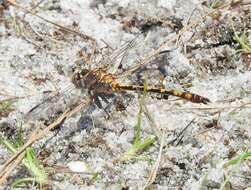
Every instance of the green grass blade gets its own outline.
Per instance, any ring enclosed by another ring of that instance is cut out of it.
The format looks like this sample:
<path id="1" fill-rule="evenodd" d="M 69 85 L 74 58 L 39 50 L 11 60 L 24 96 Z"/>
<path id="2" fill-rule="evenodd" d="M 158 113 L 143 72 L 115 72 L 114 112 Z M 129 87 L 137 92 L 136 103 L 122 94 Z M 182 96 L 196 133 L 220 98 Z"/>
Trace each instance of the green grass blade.
<path id="1" fill-rule="evenodd" d="M 243 154 L 239 156 L 235 159 L 231 160 L 226 163 L 225 163 L 223 167 L 225 168 L 231 166 L 231 165 L 235 165 L 241 162 L 250 158 L 251 158 L 251 152 L 244 152 Z"/>
<path id="2" fill-rule="evenodd" d="M 47 184 L 48 182 L 48 177 L 43 167 L 39 164 L 39 160 L 36 158 L 36 154 L 33 148 L 29 147 L 26 150 L 26 155 L 24 159 L 22 160 L 22 164 L 26 167 L 30 174 L 35 177 L 18 179 L 14 182 L 14 186 L 23 182 L 24 183 L 30 182 L 32 178 L 33 183 L 34 181 L 41 185 Z M 3 145 L 13 154 L 17 152 L 18 149 L 14 144 L 7 140 L 1 138 L 0 140 Z"/>
<path id="3" fill-rule="evenodd" d="M 141 132 L 141 127 L 142 115 L 144 107 L 144 103 L 147 92 L 147 77 L 145 76 L 144 88 L 144 92 L 140 100 L 139 111 L 137 116 L 137 120 L 134 131 L 135 137 L 134 135 L 134 140 L 133 144 L 126 153 L 114 161 L 116 162 L 118 161 L 123 162 L 127 161 L 131 159 L 137 159 L 139 158 L 141 160 L 150 160 L 145 157 L 139 157 L 137 154 L 147 148 L 151 145 L 156 141 L 156 137 L 152 135 L 142 141 L 141 140 L 140 134 Z"/>

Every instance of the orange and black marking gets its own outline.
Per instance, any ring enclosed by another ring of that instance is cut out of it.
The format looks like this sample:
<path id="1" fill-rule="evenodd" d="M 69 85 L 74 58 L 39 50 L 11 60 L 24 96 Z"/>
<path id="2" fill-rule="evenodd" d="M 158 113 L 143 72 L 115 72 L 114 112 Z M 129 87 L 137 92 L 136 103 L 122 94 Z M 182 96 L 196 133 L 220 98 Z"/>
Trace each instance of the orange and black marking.
<path id="1" fill-rule="evenodd" d="M 117 78 L 112 74 L 107 72 L 105 69 L 100 68 L 93 70 L 87 70 L 85 69 L 81 71 L 74 74 L 72 80 L 73 83 L 79 88 L 86 88 L 91 96 L 95 104 L 100 108 L 103 108 L 99 99 L 100 98 L 106 102 L 108 102 L 107 98 L 117 92 L 133 91 L 137 91 L 144 92 L 144 85 L 122 85 L 117 82 Z M 195 103 L 201 103 L 206 104 L 210 102 L 208 98 L 189 92 L 182 91 L 171 89 L 150 87 L 148 87 L 147 92 L 162 94 L 162 98 L 167 99 L 170 95 L 182 98 Z"/>
<path id="2" fill-rule="evenodd" d="M 206 104 L 210 102 L 209 99 L 208 99 L 204 97 L 193 93 L 176 90 L 172 89 L 158 88 L 151 87 L 147 87 L 146 91 L 148 92 L 157 93 L 161 94 L 164 99 L 167 99 L 169 95 L 176 96 L 176 97 L 180 97 L 189 101 L 196 103 L 202 103 Z M 144 86 L 130 85 L 126 86 L 118 86 L 118 89 L 122 90 L 139 91 L 143 92 L 144 90 Z"/>

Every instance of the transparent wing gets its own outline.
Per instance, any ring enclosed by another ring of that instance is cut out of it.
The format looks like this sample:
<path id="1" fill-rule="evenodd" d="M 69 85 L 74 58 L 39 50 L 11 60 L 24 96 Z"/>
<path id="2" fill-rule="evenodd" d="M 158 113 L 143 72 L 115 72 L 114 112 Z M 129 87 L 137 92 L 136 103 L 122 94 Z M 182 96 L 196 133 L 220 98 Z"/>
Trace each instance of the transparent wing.
<path id="1" fill-rule="evenodd" d="M 68 103 L 68 106 L 70 106 L 68 102 L 66 102 L 71 98 L 72 98 L 70 94 L 76 87 L 72 84 L 61 90 L 57 93 L 53 95 L 46 97 L 39 103 L 33 107 L 27 112 L 26 117 L 30 118 L 31 116 L 32 118 L 36 115 L 41 115 L 42 112 L 46 112 L 48 116 L 48 114 L 53 114 L 53 111 L 56 112 L 60 109 L 55 109 L 59 106 L 61 106 L 63 110 L 64 109 Z M 142 45 L 143 39 L 142 41 L 143 35 L 139 34 L 134 38 L 132 40 L 125 43 L 119 48 L 115 50 L 102 61 L 102 65 L 107 69 L 107 72 L 114 74 L 118 69 L 123 62 L 124 59 L 129 53 L 131 51 Z M 75 104 L 71 100 L 70 104 Z M 79 100 L 74 100 L 76 102 Z M 81 98 L 78 99 L 80 100 Z"/>
<path id="2" fill-rule="evenodd" d="M 123 63 L 123 62 L 128 55 L 130 51 L 134 50 L 135 49 L 141 45 L 143 40 L 142 41 L 143 35 L 141 34 L 137 34 L 136 37 L 129 41 L 125 43 L 119 48 L 114 51 L 110 56 L 108 56 L 104 63 L 104 64 L 108 65 L 107 70 L 109 73 L 114 74 L 115 74 L 120 67 Z"/>
<path id="3" fill-rule="evenodd" d="M 67 87 L 52 95 L 44 98 L 44 99 L 41 100 L 41 102 L 34 106 L 25 114 L 25 118 L 28 119 L 36 119 L 47 118 L 47 116 L 52 116 L 58 113 L 67 108 L 68 108 L 76 102 L 79 101 L 77 97 L 70 94 L 72 93 L 75 88 L 75 86 L 73 85 L 68 85 Z"/>

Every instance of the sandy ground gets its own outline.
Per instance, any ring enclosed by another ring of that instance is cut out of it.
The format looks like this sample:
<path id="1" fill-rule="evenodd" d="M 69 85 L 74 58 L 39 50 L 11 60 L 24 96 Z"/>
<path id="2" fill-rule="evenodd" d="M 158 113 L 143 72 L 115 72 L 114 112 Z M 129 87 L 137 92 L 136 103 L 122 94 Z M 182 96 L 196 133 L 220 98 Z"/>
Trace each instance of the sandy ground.
<path id="1" fill-rule="evenodd" d="M 138 71 L 119 79 L 122 84 L 142 84 L 147 73 L 148 85 L 163 85 L 167 88 L 183 89 L 208 98 L 212 101 L 208 105 L 192 103 L 172 96 L 167 100 L 148 94 L 144 101 L 147 113 L 142 115 L 141 132 L 142 140 L 152 135 L 156 136 L 156 142 L 136 155 L 139 156 L 124 162 L 115 160 L 126 152 L 132 145 L 134 137 L 134 128 L 137 122 L 140 105 L 139 95 L 133 92 L 120 96 L 126 103 L 126 110 L 116 111 L 113 104 L 109 110 L 109 120 L 106 113 L 93 105 L 87 106 L 71 117 L 67 118 L 59 128 L 51 131 L 42 139 L 33 144 L 40 161 L 49 175 L 49 185 L 45 188 L 58 189 L 142 189 L 221 189 L 244 189 L 251 186 L 251 161 L 247 160 L 236 165 L 223 168 L 224 164 L 251 148 L 251 76 L 250 72 L 251 64 L 251 56 L 237 51 L 240 47 L 234 38 L 234 29 L 239 34 L 245 32 L 251 45 L 251 5 L 246 4 L 223 8 L 215 13 L 203 17 L 212 10 L 213 1 L 190 0 L 186 1 L 172 0 L 137 1 L 129 0 L 120 1 L 114 0 L 82 0 L 40 1 L 23 0 L 20 4 L 44 18 L 88 36 L 72 34 L 60 28 L 3 1 L 0 1 L 0 75 L 1 101 L 10 98 L 16 100 L 9 111 L 1 113 L 0 128 L 2 137 L 13 139 L 22 126 L 24 136 L 28 137 L 35 129 L 43 128 L 56 119 L 59 115 L 76 102 L 88 98 L 86 92 L 74 88 L 71 82 L 72 68 L 81 67 L 96 68 L 108 63 L 112 68 L 122 61 L 122 68 L 118 69 L 118 73 L 126 71 L 159 47 L 165 42 L 175 37 L 182 29 L 186 28 L 180 37 L 170 43 L 162 50 L 171 50 L 150 60 Z M 30 176 L 21 164 L 12 174 L 4 188 L 11 189 L 10 184 L 17 178 Z M 130 40 L 135 40 L 135 47 L 130 49 L 123 56 L 112 57 Z M 61 93 L 29 114 L 26 113 L 39 103 L 57 92 Z M 0 150 L 0 165 L 10 156 L 9 152 L 1 145 Z M 69 170 L 69 165 L 81 169 L 76 160 L 87 166 L 78 173 Z M 39 188 L 36 184 L 31 184 L 12 189 L 24 189 Z M 91 38 L 96 41 L 96 50 L 93 55 L 93 44 Z M 158 165 L 155 176 L 152 169 Z M 147 185 L 151 175 L 154 179 Z M 141 161 L 140 156 L 146 158 Z M 191 27 L 191 23 L 196 23 Z"/>

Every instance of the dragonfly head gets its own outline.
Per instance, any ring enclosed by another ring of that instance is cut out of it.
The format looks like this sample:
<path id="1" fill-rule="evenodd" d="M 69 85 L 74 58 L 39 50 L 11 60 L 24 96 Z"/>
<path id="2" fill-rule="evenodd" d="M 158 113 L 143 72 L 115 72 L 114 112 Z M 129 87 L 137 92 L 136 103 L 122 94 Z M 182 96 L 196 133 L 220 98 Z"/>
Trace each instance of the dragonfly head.
<path id="1" fill-rule="evenodd" d="M 83 69 L 79 70 L 76 70 L 74 71 L 72 76 L 71 79 L 72 83 L 78 88 L 82 88 L 85 87 L 85 79 L 86 75 L 90 72 L 89 71 L 88 69 Z"/>

